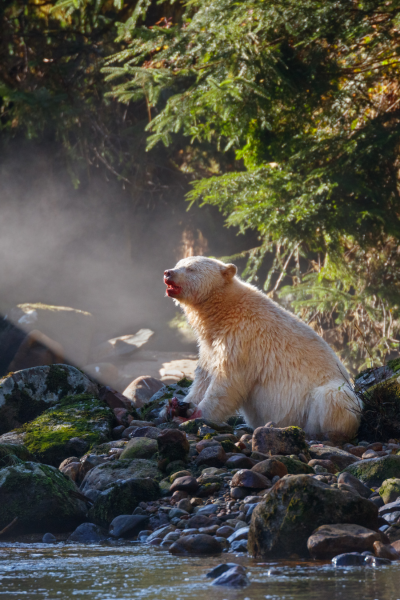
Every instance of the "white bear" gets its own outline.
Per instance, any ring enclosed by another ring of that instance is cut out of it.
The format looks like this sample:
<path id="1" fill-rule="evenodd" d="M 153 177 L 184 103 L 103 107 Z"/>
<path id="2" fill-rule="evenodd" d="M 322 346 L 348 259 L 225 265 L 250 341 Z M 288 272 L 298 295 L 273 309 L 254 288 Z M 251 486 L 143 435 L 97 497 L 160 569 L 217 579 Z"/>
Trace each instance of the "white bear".
<path id="1" fill-rule="evenodd" d="M 186 258 L 178 262 L 175 268 L 164 272 L 164 280 L 167 286 L 166 294 L 180 305 L 197 336 L 199 347 L 199 361 L 194 380 L 186 400 L 199 407 L 194 415 L 220 421 L 240 410 L 250 425 L 255 428 L 272 421 L 279 427 L 294 425 L 300 426 L 311 436 L 330 434 L 350 439 L 357 433 L 360 417 L 360 403 L 351 388 L 349 375 L 330 347 L 313 329 L 270 299 L 255 287 L 238 279 L 236 266 L 202 256 Z"/>

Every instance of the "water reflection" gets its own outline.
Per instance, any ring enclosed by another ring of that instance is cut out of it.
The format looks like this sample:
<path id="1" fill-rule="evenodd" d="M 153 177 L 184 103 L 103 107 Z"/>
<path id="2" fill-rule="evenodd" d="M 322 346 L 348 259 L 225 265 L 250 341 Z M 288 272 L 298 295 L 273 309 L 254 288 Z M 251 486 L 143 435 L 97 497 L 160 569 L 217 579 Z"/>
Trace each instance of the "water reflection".
<path id="1" fill-rule="evenodd" d="M 231 554 L 208 558 L 177 558 L 158 548 L 134 544 L 106 546 L 87 546 L 60 544 L 53 546 L 38 544 L 4 544 L 0 545 L 0 599 L 67 599 L 112 600 L 118 599 L 175 600 L 285 600 L 400 600 L 400 563 L 378 569 L 362 568 L 335 569 L 328 563 L 275 561 L 267 563 L 257 562 L 242 555 L 235 556 Z M 237 562 L 249 568 L 251 584 L 246 588 L 237 590 L 228 588 L 211 587 L 211 581 L 204 576 L 211 568 L 221 562 Z"/>

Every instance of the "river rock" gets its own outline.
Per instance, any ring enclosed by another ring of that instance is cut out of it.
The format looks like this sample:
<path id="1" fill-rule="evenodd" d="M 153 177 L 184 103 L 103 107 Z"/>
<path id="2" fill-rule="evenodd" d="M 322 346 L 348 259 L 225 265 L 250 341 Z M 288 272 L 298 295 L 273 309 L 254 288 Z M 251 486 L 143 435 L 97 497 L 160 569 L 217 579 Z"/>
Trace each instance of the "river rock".
<path id="1" fill-rule="evenodd" d="M 374 541 L 373 548 L 374 554 L 379 558 L 387 559 L 392 561 L 395 560 L 397 561 L 400 560 L 400 554 L 396 551 L 394 547 L 389 544 L 384 544 L 380 541 Z"/>
<path id="2" fill-rule="evenodd" d="M 197 465 L 205 465 L 211 467 L 222 467 L 226 462 L 228 458 L 225 451 L 221 445 L 206 448 L 202 450 L 196 460 Z"/>
<path id="3" fill-rule="evenodd" d="M 330 460 L 318 459 L 313 459 L 308 462 L 308 465 L 315 469 L 315 467 L 323 467 L 328 473 L 335 474 L 338 470 L 334 463 Z"/>
<path id="4" fill-rule="evenodd" d="M 305 440 L 305 434 L 303 430 L 298 427 L 288 427 L 284 428 L 268 427 L 259 427 L 254 432 L 252 440 L 252 448 L 254 452 L 259 452 L 264 454 L 275 455 L 279 454 L 288 455 L 303 453 L 308 454 L 308 447 Z"/>
<path id="5" fill-rule="evenodd" d="M 162 432 L 162 430 L 158 428 L 153 425 L 149 426 L 142 426 L 136 429 L 131 433 L 130 438 L 145 438 L 155 440 L 157 440 L 159 436 Z"/>
<path id="6" fill-rule="evenodd" d="M 193 535 L 183 536 L 169 548 L 169 552 L 173 554 L 188 555 L 188 554 L 201 555 L 207 555 L 218 554 L 222 552 L 222 545 L 213 536 L 205 534 L 197 534 Z"/>
<path id="7" fill-rule="evenodd" d="M 179 460 L 186 461 L 190 450 L 190 446 L 185 434 L 181 431 L 172 429 L 166 429 L 157 438 L 158 449 L 160 461 L 167 461 L 167 464 L 171 462 Z"/>
<path id="8" fill-rule="evenodd" d="M 97 385 L 92 382 L 80 371 L 74 367 L 67 365 L 50 365 L 31 368 L 16 372 L 0 380 L 0 435 L 18 427 L 23 424 L 34 419 L 43 413 L 48 408 L 55 405 L 66 396 L 80 394 L 92 394 L 96 397 L 98 389 Z"/>
<path id="9" fill-rule="evenodd" d="M 213 439 L 204 439 L 202 440 L 196 444 L 196 449 L 198 453 L 200 453 L 206 448 L 216 446 L 221 446 L 221 444 L 217 441 Z"/>
<path id="10" fill-rule="evenodd" d="M 229 457 L 225 464 L 228 469 L 252 469 L 254 465 L 255 461 L 248 457 L 242 454 L 236 454 Z"/>
<path id="11" fill-rule="evenodd" d="M 67 541 L 69 542 L 86 543 L 99 543 L 105 541 L 107 538 L 107 531 L 104 529 L 93 523 L 84 523 L 79 525 L 75 531 L 70 535 Z"/>
<path id="12" fill-rule="evenodd" d="M 387 455 L 389 456 L 382 457 L 359 461 L 343 469 L 347 472 L 350 473 L 369 487 L 380 487 L 385 480 L 393 478 L 400 478 L 400 456 L 394 455 Z"/>
<path id="13" fill-rule="evenodd" d="M 335 556 L 332 560 L 333 565 L 337 567 L 360 566 L 366 566 L 365 556 L 357 552 L 352 552 L 350 553 L 346 553 Z"/>
<path id="14" fill-rule="evenodd" d="M 56 537 L 53 534 L 49 533 L 44 534 L 44 535 L 42 539 L 42 543 L 53 544 L 51 543 L 56 543 L 57 541 Z"/>
<path id="15" fill-rule="evenodd" d="M 177 491 L 183 491 L 189 494 L 195 494 L 199 488 L 201 486 L 194 477 L 190 476 L 182 476 L 184 477 L 179 477 L 173 481 L 170 489 L 170 493 Z"/>
<path id="16" fill-rule="evenodd" d="M 339 554 L 350 552 L 362 552 L 368 550 L 372 550 L 374 542 L 381 540 L 381 534 L 361 526 L 350 524 L 338 524 L 334 525 L 323 525 L 316 529 L 308 539 L 307 546 L 311 556 L 314 558 L 331 558 Z"/>
<path id="17" fill-rule="evenodd" d="M 248 552 L 248 547 L 247 540 L 244 539 L 242 540 L 233 541 L 229 548 L 230 552 L 239 552 L 243 553 L 244 552 Z"/>
<path id="18" fill-rule="evenodd" d="M 149 376 L 141 376 L 132 381 L 122 394 L 126 397 L 129 398 L 132 403 L 133 407 L 137 409 L 142 407 L 150 401 L 154 394 L 164 387 L 164 383 L 160 380 Z"/>
<path id="19" fill-rule="evenodd" d="M 99 398 L 104 402 L 112 409 L 120 409 L 131 410 L 131 403 L 129 399 L 122 394 L 116 390 L 109 386 L 102 386 L 99 390 Z M 122 423 L 126 425 L 128 423 Z"/>
<path id="20" fill-rule="evenodd" d="M 110 535 L 116 538 L 132 538 L 147 527 L 149 522 L 149 517 L 146 515 L 120 515 L 113 519 L 110 525 L 109 530 Z"/>
<path id="21" fill-rule="evenodd" d="M 59 403 L 48 409 L 35 419 L 25 426 L 26 436 L 24 440 L 25 445 L 38 459 L 47 464 L 58 466 L 66 458 L 72 455 L 82 456 L 88 450 L 91 445 L 105 442 L 111 438 L 112 426 L 114 417 L 111 409 L 96 397 L 88 394 L 79 394 L 62 398 Z"/>
<path id="22" fill-rule="evenodd" d="M 129 440 L 122 453 L 120 459 L 143 459 L 150 458 L 157 453 L 158 449 L 158 445 L 156 440 L 142 437 L 137 438 L 133 438 Z"/>
<path id="23" fill-rule="evenodd" d="M 233 567 L 222 574 L 213 581 L 212 585 L 218 586 L 237 587 L 244 587 L 250 583 L 245 570 L 241 565 L 236 565 L 238 566 Z"/>
<path id="24" fill-rule="evenodd" d="M 109 484 L 114 483 L 118 480 L 125 480 L 133 478 L 144 478 L 149 477 L 153 479 L 160 477 L 160 473 L 157 468 L 157 462 L 145 459 L 123 460 L 119 459 L 96 467 L 87 473 L 80 487 L 82 493 L 86 495 L 91 490 L 95 490 L 102 491 L 106 489 Z"/>
<path id="25" fill-rule="evenodd" d="M 32 462 L 21 463 L 0 469 L 0 530 L 7 526 L 14 518 L 18 517 L 18 529 L 25 533 L 31 531 L 45 532 L 51 530 L 56 532 L 71 530 L 84 520 L 86 513 L 86 506 L 82 501 L 76 498 L 77 489 L 74 483 L 57 469 L 53 467 Z"/>
<path id="26" fill-rule="evenodd" d="M 205 515 L 195 515 L 191 517 L 190 518 L 190 519 L 186 521 L 186 528 L 189 529 L 199 529 L 203 527 L 209 527 L 215 523 L 207 516 Z"/>
<path id="27" fill-rule="evenodd" d="M 363 483 L 350 473 L 345 472 L 340 474 L 337 480 L 338 485 L 343 484 L 350 486 L 356 490 L 359 494 L 361 496 L 368 499 L 371 494 L 371 489 Z"/>
<path id="28" fill-rule="evenodd" d="M 248 526 L 245 527 L 240 527 L 240 528 L 236 530 L 227 538 L 229 543 L 231 544 L 236 541 L 243 540 L 248 540 L 249 528 Z"/>
<path id="29" fill-rule="evenodd" d="M 242 469 L 235 473 L 232 479 L 231 484 L 232 487 L 244 487 L 252 489 L 265 489 L 271 487 L 271 481 L 266 477 L 258 472 L 251 470 L 246 469 Z"/>
<path id="30" fill-rule="evenodd" d="M 335 489 L 311 477 L 303 475 L 298 475 L 281 479 L 274 486 L 265 498 L 254 510 L 252 515 L 249 536 L 249 551 L 256 557 L 286 557 L 294 553 L 307 557 L 307 540 L 316 528 L 322 525 L 341 523 L 349 523 L 373 528 L 377 527 L 378 510 L 371 502 L 355 495 Z"/>
<path id="31" fill-rule="evenodd" d="M 282 463 L 286 467 L 288 474 L 294 475 L 303 474 L 315 474 L 314 469 L 310 466 L 299 460 L 287 456 L 278 455 L 270 458 L 277 460 Z"/>
<path id="32" fill-rule="evenodd" d="M 205 576 L 214 579 L 233 568 L 237 567 L 241 567 L 245 573 L 246 568 L 239 565 L 235 563 L 221 563 L 209 571 Z"/>
<path id="33" fill-rule="evenodd" d="M 276 459 L 272 458 L 260 462 L 251 468 L 252 471 L 262 475 L 270 480 L 277 475 L 280 478 L 287 474 L 288 474 L 288 470 L 284 463 Z"/>
<path id="34" fill-rule="evenodd" d="M 160 496 L 160 489 L 157 483 L 149 478 L 131 478 L 131 479 L 119 481 L 111 485 L 96 496 L 94 504 L 90 509 L 89 514 L 90 518 L 96 523 L 102 526 L 108 526 L 117 516 L 129 514 L 133 512 L 140 502 L 157 500 Z"/>
<path id="35" fill-rule="evenodd" d="M 356 463 L 358 464 L 360 461 L 357 457 L 339 448 L 328 446 L 324 446 L 322 443 L 317 445 L 313 445 L 309 447 L 309 453 L 312 459 L 318 459 L 329 460 L 336 466 L 338 471 L 340 471 L 353 464 Z"/>
<path id="36" fill-rule="evenodd" d="M 216 422 L 209 419 L 201 418 L 196 418 L 184 422 L 179 425 L 179 429 L 189 434 L 197 434 L 198 430 L 203 427 L 207 427 L 217 432 L 222 433 L 232 433 L 234 428 L 224 422 Z"/>
<path id="37" fill-rule="evenodd" d="M 396 478 L 391 478 L 384 481 L 381 486 L 379 490 L 380 497 L 381 497 L 386 505 L 393 502 L 400 497 L 400 479 Z"/>

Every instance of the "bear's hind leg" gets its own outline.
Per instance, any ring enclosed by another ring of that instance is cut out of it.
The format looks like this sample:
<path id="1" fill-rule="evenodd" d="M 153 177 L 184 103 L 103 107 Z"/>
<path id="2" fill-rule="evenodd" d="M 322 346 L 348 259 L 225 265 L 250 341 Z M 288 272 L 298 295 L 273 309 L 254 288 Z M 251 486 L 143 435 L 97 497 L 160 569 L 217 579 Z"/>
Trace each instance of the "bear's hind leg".
<path id="1" fill-rule="evenodd" d="M 347 383 L 342 380 L 336 380 L 314 389 L 311 393 L 309 399 L 309 409 L 307 421 L 304 428 L 306 433 L 317 436 L 323 434 L 336 439 L 345 439 L 350 440 L 356 435 L 360 420 L 360 416 L 361 410 L 359 401 Z"/>

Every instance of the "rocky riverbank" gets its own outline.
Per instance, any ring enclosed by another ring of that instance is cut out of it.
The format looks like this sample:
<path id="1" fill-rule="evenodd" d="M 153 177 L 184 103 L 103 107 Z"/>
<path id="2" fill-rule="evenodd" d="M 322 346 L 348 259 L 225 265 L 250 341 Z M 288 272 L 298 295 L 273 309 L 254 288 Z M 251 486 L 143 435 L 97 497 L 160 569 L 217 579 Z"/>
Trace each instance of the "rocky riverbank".
<path id="1" fill-rule="evenodd" d="M 0 539 L 20 539 L 28 534 L 43 537 L 44 542 L 55 543 L 60 539 L 82 543 L 105 543 L 109 540 L 137 540 L 141 543 L 158 546 L 175 555 L 210 555 L 225 552 L 246 552 L 259 559 L 311 557 L 332 560 L 337 566 L 352 564 L 377 566 L 400 558 L 400 442 L 395 437 L 381 441 L 357 440 L 343 444 L 306 439 L 305 433 L 297 427 L 278 428 L 272 422 L 253 431 L 236 415 L 223 424 L 202 419 L 186 420 L 178 414 L 191 382 L 186 380 L 162 388 L 138 408 L 134 397 L 129 398 L 109 388 L 100 388 L 74 367 L 62 364 L 19 371 L 0 381 L 0 417 L 3 434 L 0 438 Z M 229 578 L 243 582 L 246 575 L 233 566 Z M 159 416 L 166 404 L 169 408 L 170 422 Z M 385 384 L 392 386 L 397 373 L 391 372 Z M 370 389 L 377 385 L 370 375 Z"/>

